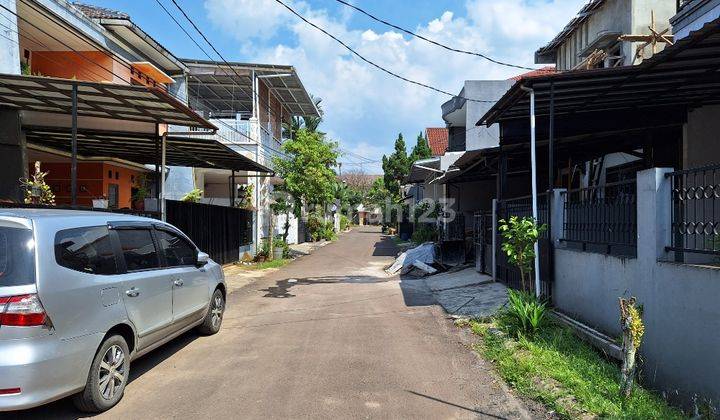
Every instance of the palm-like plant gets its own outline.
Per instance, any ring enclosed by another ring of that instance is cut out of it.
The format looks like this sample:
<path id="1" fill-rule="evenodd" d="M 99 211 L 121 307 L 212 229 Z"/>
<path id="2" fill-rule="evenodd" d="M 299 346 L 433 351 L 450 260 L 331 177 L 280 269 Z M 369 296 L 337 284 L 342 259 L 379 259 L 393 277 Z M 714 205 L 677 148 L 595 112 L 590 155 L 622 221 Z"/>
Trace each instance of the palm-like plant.
<path id="1" fill-rule="evenodd" d="M 319 125 L 322 124 L 324 112 L 321 105 L 322 98 L 316 97 L 309 95 L 318 110 L 319 114 L 317 117 L 311 116 L 298 116 L 292 117 L 291 122 L 284 124 L 284 129 L 290 132 L 291 137 L 289 138 L 295 139 L 298 131 L 303 128 L 310 132 L 317 132 L 321 134 L 325 134 L 318 131 Z"/>

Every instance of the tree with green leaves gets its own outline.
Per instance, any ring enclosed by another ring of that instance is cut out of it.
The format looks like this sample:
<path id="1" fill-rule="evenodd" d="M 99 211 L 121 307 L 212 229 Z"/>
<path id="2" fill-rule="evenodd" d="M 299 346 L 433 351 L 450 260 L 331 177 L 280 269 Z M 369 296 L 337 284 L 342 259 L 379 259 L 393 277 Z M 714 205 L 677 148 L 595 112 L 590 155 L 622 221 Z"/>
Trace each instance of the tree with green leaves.
<path id="1" fill-rule="evenodd" d="M 324 134 L 302 128 L 296 134 L 295 138 L 286 141 L 282 146 L 282 151 L 288 156 L 284 158 L 276 157 L 274 163 L 276 174 L 284 180 L 283 189 L 291 195 L 295 201 L 295 213 L 298 217 L 302 203 L 310 205 L 323 205 L 332 201 L 334 197 L 337 176 L 333 169 L 337 164 L 337 159 L 339 155 L 337 143 L 326 140 Z"/>
<path id="2" fill-rule="evenodd" d="M 363 204 L 367 206 L 380 206 L 386 203 L 386 200 L 390 198 L 390 192 L 385 188 L 384 179 L 385 178 L 379 177 L 373 183 L 365 198 Z"/>
<path id="3" fill-rule="evenodd" d="M 534 246 L 541 234 L 547 229 L 547 225 L 538 226 L 534 218 L 530 217 L 525 217 L 511 216 L 507 221 L 502 218 L 499 222 L 499 230 L 504 240 L 500 248 L 507 254 L 509 263 L 516 265 L 520 269 L 522 291 L 526 292 L 532 290 L 532 286 L 526 286 L 526 277 L 530 285 L 532 285 L 532 277 L 534 266 L 535 253 Z"/>
<path id="4" fill-rule="evenodd" d="M 394 148 L 394 152 L 389 156 L 383 156 L 382 161 L 382 166 L 384 174 L 384 188 L 390 193 L 390 197 L 393 202 L 397 202 L 401 199 L 400 187 L 409 173 L 410 167 L 410 163 L 402 133 L 400 133 L 395 141 Z"/>
<path id="5" fill-rule="evenodd" d="M 409 164 L 411 165 L 416 161 L 430 158 L 432 155 L 432 151 L 429 146 L 428 141 L 421 132 L 418 136 L 416 144 L 413 149 L 409 157 Z"/>

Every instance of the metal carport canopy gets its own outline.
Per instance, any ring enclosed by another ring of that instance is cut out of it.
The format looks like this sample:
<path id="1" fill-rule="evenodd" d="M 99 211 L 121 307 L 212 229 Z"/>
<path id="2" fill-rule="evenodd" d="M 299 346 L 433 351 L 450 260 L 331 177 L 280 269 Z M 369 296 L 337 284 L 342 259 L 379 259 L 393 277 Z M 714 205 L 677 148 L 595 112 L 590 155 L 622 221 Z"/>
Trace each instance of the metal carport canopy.
<path id="1" fill-rule="evenodd" d="M 84 81 L 38 76 L 0 74 L 0 107 L 10 108 L 25 111 L 33 111 L 68 115 L 72 115 L 72 91 L 75 84 L 78 89 L 78 99 L 77 116 L 82 117 L 96 117 L 127 121 L 134 121 L 161 124 L 169 124 L 213 130 L 218 130 L 215 126 L 166 92 L 162 88 Z"/>
<path id="2" fill-rule="evenodd" d="M 216 140 L 192 137 L 181 137 L 168 135 L 166 139 L 166 164 L 170 166 L 178 166 L 272 173 L 272 170 L 238 153 Z M 158 164 L 158 157 L 160 137 L 151 134 L 127 133 L 80 129 L 77 136 L 78 154 L 84 156 L 117 158 L 142 164 Z M 70 152 L 72 133 L 68 129 L 41 127 L 24 127 L 27 142 L 33 144 Z"/>
<path id="3" fill-rule="evenodd" d="M 720 103 L 720 19 L 711 22 L 638 65 L 613 68 L 571 71 L 519 81 L 478 121 L 477 125 L 491 125 L 500 121 L 529 117 L 529 95 L 521 87 L 530 87 L 535 90 L 536 116 L 549 115 L 550 95 L 550 86 L 553 86 L 555 115 L 616 110 L 663 107 L 680 105 L 691 107 Z"/>

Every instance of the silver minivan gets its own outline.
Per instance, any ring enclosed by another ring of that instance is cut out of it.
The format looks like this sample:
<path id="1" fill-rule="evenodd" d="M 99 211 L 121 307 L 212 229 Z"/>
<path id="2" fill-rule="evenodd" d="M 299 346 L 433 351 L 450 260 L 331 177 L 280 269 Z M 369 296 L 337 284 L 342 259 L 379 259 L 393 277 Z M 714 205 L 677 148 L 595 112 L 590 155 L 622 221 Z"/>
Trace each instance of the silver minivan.
<path id="1" fill-rule="evenodd" d="M 131 361 L 193 328 L 206 335 L 218 333 L 224 312 L 226 291 L 222 269 L 173 226 L 156 220 L 120 214 L 50 209 L 0 209 L 0 411 L 31 408 L 72 394 L 78 409 L 91 412 L 107 410 L 121 399 L 129 377 Z"/>

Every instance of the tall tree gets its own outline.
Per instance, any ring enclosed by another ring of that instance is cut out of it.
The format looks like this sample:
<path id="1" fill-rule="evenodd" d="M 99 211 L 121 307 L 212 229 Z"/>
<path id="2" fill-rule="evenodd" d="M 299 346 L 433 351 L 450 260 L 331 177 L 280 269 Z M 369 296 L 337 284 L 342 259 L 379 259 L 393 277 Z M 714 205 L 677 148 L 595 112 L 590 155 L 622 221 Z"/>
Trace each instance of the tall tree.
<path id="1" fill-rule="evenodd" d="M 410 167 L 409 159 L 407 153 L 405 142 L 401 132 L 395 142 L 394 151 L 390 156 L 383 156 L 382 162 L 382 166 L 384 173 L 384 185 L 394 201 L 400 200 L 400 187 L 409 173 Z"/>
<path id="2" fill-rule="evenodd" d="M 337 159 L 339 155 L 337 143 L 326 140 L 322 133 L 313 132 L 301 127 L 296 134 L 295 138 L 286 141 L 282 146 L 282 150 L 288 156 L 284 158 L 275 157 L 274 161 L 275 169 L 278 176 L 284 179 L 284 190 L 291 194 L 297 204 L 303 202 L 310 205 L 330 203 L 333 199 L 336 189 L 336 173 L 332 168 L 337 165 Z M 295 208 L 296 214 L 301 210 L 296 204 Z"/>
<path id="3" fill-rule="evenodd" d="M 428 141 L 421 132 L 418 136 L 416 144 L 413 149 L 409 157 L 410 165 L 418 160 L 427 159 L 432 156 L 432 152 L 429 146 Z"/>

